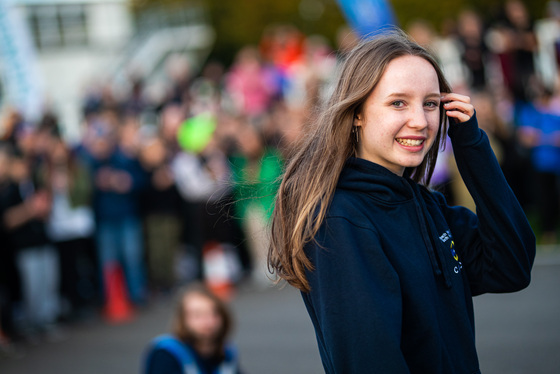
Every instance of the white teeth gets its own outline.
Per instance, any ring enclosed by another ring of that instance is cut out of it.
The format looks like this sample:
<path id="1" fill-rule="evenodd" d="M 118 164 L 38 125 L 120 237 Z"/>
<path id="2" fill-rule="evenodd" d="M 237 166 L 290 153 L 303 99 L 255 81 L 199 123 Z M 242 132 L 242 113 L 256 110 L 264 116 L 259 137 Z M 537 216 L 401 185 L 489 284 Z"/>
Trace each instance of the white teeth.
<path id="1" fill-rule="evenodd" d="M 404 139 L 398 138 L 397 137 L 397 142 L 403 145 L 408 146 L 418 146 L 422 144 L 423 142 L 423 140 Z"/>

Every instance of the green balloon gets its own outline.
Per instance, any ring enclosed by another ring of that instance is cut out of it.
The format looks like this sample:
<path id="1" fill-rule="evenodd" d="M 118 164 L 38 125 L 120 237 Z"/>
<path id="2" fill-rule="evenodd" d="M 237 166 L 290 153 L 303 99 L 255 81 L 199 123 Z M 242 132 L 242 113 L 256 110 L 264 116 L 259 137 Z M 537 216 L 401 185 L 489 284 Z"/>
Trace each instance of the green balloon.
<path id="1" fill-rule="evenodd" d="M 190 152 L 197 153 L 201 152 L 208 144 L 212 138 L 213 135 L 216 128 L 216 120 L 210 113 L 203 113 L 186 120 L 182 123 L 178 131 L 177 137 L 179 145 L 185 150 Z"/>

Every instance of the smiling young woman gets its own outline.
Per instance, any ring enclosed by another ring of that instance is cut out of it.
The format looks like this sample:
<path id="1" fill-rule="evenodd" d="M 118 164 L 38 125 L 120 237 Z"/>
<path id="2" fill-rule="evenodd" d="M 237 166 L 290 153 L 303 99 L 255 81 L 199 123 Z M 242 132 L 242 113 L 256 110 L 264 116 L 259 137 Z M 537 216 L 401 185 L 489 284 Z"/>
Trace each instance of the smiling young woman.
<path id="1" fill-rule="evenodd" d="M 277 197 L 272 225 L 269 265 L 278 276 L 302 291 L 303 299 L 314 326 L 324 368 L 327 373 L 479 373 L 475 344 L 472 296 L 487 292 L 512 292 L 528 286 L 535 251 L 535 239 L 524 213 L 506 182 L 483 131 L 478 128 L 475 112 L 469 97 L 453 93 L 434 58 L 400 31 L 395 30 L 361 42 L 345 59 L 330 98 L 319 111 L 314 125 L 301 141 L 287 165 Z M 448 206 L 442 194 L 427 189 L 439 150 L 447 135 L 448 117 L 450 121 L 449 135 L 461 175 L 477 205 L 477 216 L 466 208 Z"/>

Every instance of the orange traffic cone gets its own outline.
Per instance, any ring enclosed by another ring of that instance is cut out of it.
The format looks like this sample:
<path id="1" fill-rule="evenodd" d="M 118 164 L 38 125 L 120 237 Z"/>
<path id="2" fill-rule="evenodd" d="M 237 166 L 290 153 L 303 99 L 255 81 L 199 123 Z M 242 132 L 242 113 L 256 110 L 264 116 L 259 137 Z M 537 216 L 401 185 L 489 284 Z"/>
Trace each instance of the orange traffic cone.
<path id="1" fill-rule="evenodd" d="M 210 241 L 212 242 L 207 242 L 203 248 L 203 264 L 205 280 L 207 287 L 224 301 L 229 301 L 232 299 L 234 291 L 234 283 L 231 268 L 227 254 L 222 245 L 218 242 Z"/>
<path id="2" fill-rule="evenodd" d="M 123 272 L 120 266 L 115 263 L 110 263 L 105 266 L 104 273 L 106 297 L 106 301 L 104 309 L 104 317 L 110 322 L 116 323 L 123 322 L 131 319 L 133 315 L 133 309 L 128 299 L 127 293 L 124 280 Z"/>

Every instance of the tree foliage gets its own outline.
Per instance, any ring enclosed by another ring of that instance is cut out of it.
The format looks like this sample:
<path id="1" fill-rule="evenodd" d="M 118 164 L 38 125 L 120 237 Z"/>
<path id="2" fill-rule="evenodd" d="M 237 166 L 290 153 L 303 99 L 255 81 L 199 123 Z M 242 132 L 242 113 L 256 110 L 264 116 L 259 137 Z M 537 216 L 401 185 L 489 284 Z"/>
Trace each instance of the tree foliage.
<path id="1" fill-rule="evenodd" d="M 335 0 L 192 0 L 191 3 L 205 8 L 210 22 L 216 31 L 217 38 L 212 57 L 230 63 L 236 51 L 245 44 L 258 44 L 263 33 L 271 24 L 290 24 L 295 26 L 307 35 L 314 34 L 324 35 L 334 44 L 335 36 L 340 27 L 345 25 L 345 20 Z M 498 17 L 505 0 L 432 0 L 428 1 L 408 0 L 388 0 L 393 7 L 399 26 L 405 28 L 413 20 L 424 19 L 439 30 L 443 21 L 450 19 L 454 20 L 462 9 L 468 8 L 478 11 L 488 23 Z M 172 0 L 131 0 L 133 10 L 138 13 L 148 10 L 152 6 L 166 6 L 171 8 L 180 4 L 184 6 L 190 2 Z M 533 18 L 544 17 L 547 0 L 526 0 L 525 3 Z"/>
<path id="2" fill-rule="evenodd" d="M 217 31 L 216 55 L 222 57 L 238 49 L 245 44 L 257 44 L 262 36 L 270 25 L 289 24 L 293 25 L 306 34 L 321 34 L 332 40 L 340 26 L 346 24 L 334 0 L 313 0 L 309 1 L 295 0 L 284 0 L 280 1 L 260 0 L 227 1 L 221 0 L 207 0 L 212 23 Z M 315 11 L 315 19 L 305 18 L 305 9 L 302 10 L 302 3 L 314 5 L 320 8 Z"/>

